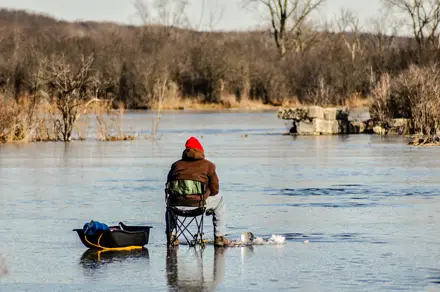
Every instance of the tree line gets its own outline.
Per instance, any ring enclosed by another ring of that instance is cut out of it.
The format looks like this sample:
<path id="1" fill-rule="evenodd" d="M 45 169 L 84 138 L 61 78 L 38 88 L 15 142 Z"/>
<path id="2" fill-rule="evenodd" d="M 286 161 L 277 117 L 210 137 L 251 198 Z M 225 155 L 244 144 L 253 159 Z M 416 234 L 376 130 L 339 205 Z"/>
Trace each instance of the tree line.
<path id="1" fill-rule="evenodd" d="M 431 70 L 440 59 L 440 37 L 439 30 L 440 0 L 384 0 L 383 13 L 362 26 L 356 13 L 344 9 L 333 19 L 318 27 L 314 24 L 312 16 L 324 2 L 323 0 L 246 0 L 244 4 L 254 6 L 269 19 L 270 25 L 265 29 L 239 32 L 201 31 L 182 24 L 184 18 L 176 14 L 169 18 L 178 21 L 150 22 L 147 7 L 142 1 L 137 1 L 137 11 L 145 23 L 137 26 L 92 22 L 64 22 L 51 17 L 14 10 L 0 9 L 0 91 L 2 95 L 17 99 L 24 95 L 49 97 L 64 101 L 58 104 L 60 108 L 66 105 L 64 100 L 97 99 L 111 100 L 115 107 L 122 103 L 127 108 L 148 109 L 170 92 L 177 93 L 178 97 L 210 103 L 223 103 L 223 96 L 233 96 L 237 101 L 246 98 L 273 105 L 279 105 L 295 99 L 304 104 L 341 105 L 353 96 L 374 98 L 372 113 L 385 123 L 392 117 L 413 117 L 408 94 L 402 93 L 405 78 L 414 78 L 415 66 L 420 71 Z M 70 89 L 64 88 L 57 80 L 63 73 L 66 80 L 71 80 Z M 388 91 L 382 93 L 384 73 L 390 78 Z M 183 11 L 185 1 L 180 1 L 179 9 Z M 161 4 L 162 13 L 170 8 Z"/>

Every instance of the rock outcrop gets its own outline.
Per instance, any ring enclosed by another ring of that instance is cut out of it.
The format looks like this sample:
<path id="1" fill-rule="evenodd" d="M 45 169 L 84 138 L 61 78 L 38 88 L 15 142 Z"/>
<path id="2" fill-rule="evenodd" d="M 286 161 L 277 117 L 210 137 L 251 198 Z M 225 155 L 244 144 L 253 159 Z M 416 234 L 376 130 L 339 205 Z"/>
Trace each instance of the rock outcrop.
<path id="1" fill-rule="evenodd" d="M 307 135 L 329 135 L 349 133 L 352 129 L 348 120 L 349 114 L 348 110 L 341 108 L 324 108 L 317 106 L 310 106 L 312 107 L 283 109 L 278 112 L 278 118 L 286 120 L 292 120 L 292 127 L 290 130 L 290 134 Z"/>
<path id="2" fill-rule="evenodd" d="M 292 126 L 289 131 L 290 134 L 299 135 L 326 135 L 349 134 L 376 134 L 380 135 L 401 134 L 409 134 L 409 119 L 394 119 L 388 124 L 385 127 L 371 118 L 368 109 L 355 109 L 349 110 L 345 108 L 325 108 L 317 106 L 309 106 L 311 107 L 292 108 L 280 109 L 278 112 L 278 118 L 292 121 Z"/>

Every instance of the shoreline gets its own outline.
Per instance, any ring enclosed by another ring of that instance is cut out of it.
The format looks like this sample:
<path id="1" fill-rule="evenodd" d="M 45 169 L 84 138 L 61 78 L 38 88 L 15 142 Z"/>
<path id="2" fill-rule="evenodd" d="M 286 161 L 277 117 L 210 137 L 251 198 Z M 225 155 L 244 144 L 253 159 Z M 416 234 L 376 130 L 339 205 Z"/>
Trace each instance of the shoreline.
<path id="1" fill-rule="evenodd" d="M 211 108 L 196 108 L 174 109 L 162 109 L 158 112 L 161 114 L 174 113 L 186 113 L 190 114 L 205 113 L 213 113 L 211 114 L 220 113 L 247 113 L 270 112 L 277 112 L 281 107 L 274 107 L 272 108 L 263 108 L 265 109 L 260 108 L 256 109 L 257 108 L 217 108 L 219 109 Z M 155 109 L 126 109 L 124 113 L 140 113 L 157 114 L 158 111 Z M 112 111 L 119 111 L 116 109 Z"/>
<path id="2" fill-rule="evenodd" d="M 219 104 L 210 105 L 212 104 L 204 105 L 197 104 L 193 106 L 179 108 L 175 107 L 165 107 L 159 110 L 153 107 L 149 109 L 125 109 L 126 112 L 148 112 L 157 113 L 158 111 L 162 113 L 171 112 L 205 113 L 239 112 L 276 112 L 280 110 L 292 108 L 306 108 L 314 105 L 301 104 L 285 105 L 266 105 L 262 104 L 259 106 L 250 107 L 252 106 L 225 107 Z M 368 106 L 362 105 L 356 106 L 329 106 L 329 108 L 345 108 L 349 110 L 360 111 L 368 111 Z M 118 111 L 118 109 L 113 109 L 114 111 Z"/>

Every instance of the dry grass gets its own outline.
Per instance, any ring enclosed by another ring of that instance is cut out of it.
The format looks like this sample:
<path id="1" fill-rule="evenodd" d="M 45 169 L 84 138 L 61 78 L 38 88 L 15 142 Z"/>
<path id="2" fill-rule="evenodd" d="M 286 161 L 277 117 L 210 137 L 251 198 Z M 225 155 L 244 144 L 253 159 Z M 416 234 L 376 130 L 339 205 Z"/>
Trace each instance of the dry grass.
<path id="1" fill-rule="evenodd" d="M 161 105 L 163 110 L 244 110 L 253 110 L 257 111 L 262 110 L 275 110 L 281 107 L 286 108 L 290 107 L 294 108 L 314 105 L 312 104 L 302 104 L 297 97 L 291 97 L 282 99 L 275 104 L 265 104 L 258 100 L 252 100 L 246 97 L 237 100 L 235 96 L 231 94 L 224 94 L 221 98 L 219 103 L 205 103 L 203 97 L 183 98 L 176 94 L 177 95 L 166 96 Z M 363 97 L 359 94 L 351 96 L 345 100 L 344 106 L 348 108 L 362 108 L 369 107 L 372 101 L 372 97 Z M 152 106 L 152 110 L 157 110 L 159 104 L 153 103 Z M 330 104 L 327 107 L 339 107 L 342 105 Z"/>
<path id="2" fill-rule="evenodd" d="M 118 111 L 112 110 L 110 102 L 97 102 L 82 108 L 81 110 L 84 114 L 82 118 L 78 119 L 75 124 L 75 136 L 72 140 L 78 140 L 83 141 L 87 139 L 89 130 L 92 126 L 92 121 L 96 118 L 98 134 L 99 134 L 98 139 L 102 141 L 116 141 L 135 140 L 134 136 L 125 135 L 123 131 L 125 109 L 122 103 L 119 106 Z M 59 128 L 60 124 L 58 121 L 60 114 L 55 103 L 47 104 L 42 109 L 41 115 L 44 119 L 40 122 L 40 126 L 37 130 L 37 133 L 35 141 L 62 141 L 61 132 Z"/>
<path id="3" fill-rule="evenodd" d="M 428 135 L 440 135 L 440 79 L 439 66 L 435 64 L 434 65 L 423 67 L 412 66 L 406 71 L 400 74 L 396 79 L 393 88 L 395 94 L 402 104 L 406 106 L 405 110 L 411 114 L 411 119 L 414 126 L 414 132 L 419 134 Z"/>
<path id="4" fill-rule="evenodd" d="M 373 118 L 377 120 L 380 126 L 387 127 L 392 117 L 389 108 L 388 104 L 390 99 L 391 89 L 390 79 L 390 75 L 386 73 L 381 75 L 380 80 L 372 90 L 372 95 L 373 99 L 370 108 L 370 112 Z"/>
<path id="5" fill-rule="evenodd" d="M 15 107 L 15 103 L 11 102 L 11 100 L 8 100 L 2 97 L 0 97 L 0 141 L 4 143 L 11 140 L 11 137 L 15 127 L 14 126 Z"/>
<path id="6" fill-rule="evenodd" d="M 25 96 L 17 100 L 0 96 L 0 143 L 15 143 L 38 142 L 62 141 L 61 120 L 61 114 L 57 106 L 54 102 L 48 102 L 44 100 L 35 101 Z M 92 112 L 96 115 L 98 123 L 99 139 L 105 141 L 116 141 L 135 140 L 134 136 L 125 135 L 123 131 L 125 110 L 122 105 L 117 112 L 111 110 L 110 103 L 105 103 L 101 102 L 92 104 L 86 108 L 81 108 L 81 112 L 84 113 L 84 117 L 77 120 L 74 126 L 75 134 L 72 140 L 86 140 L 88 135 L 92 120 L 92 116 L 87 114 Z"/>
<path id="7" fill-rule="evenodd" d="M 205 103 L 205 97 L 202 96 L 183 98 L 178 87 L 174 82 L 169 82 L 165 89 L 161 91 L 161 98 L 157 99 L 154 99 L 151 105 L 151 109 L 155 111 L 160 110 L 182 110 L 186 109 L 197 110 L 229 110 L 233 109 L 246 110 L 253 110 L 274 109 L 278 106 L 264 104 L 260 101 L 254 100 L 244 97 L 238 101 L 235 95 L 226 93 L 221 96 L 219 103 Z"/>
<path id="8" fill-rule="evenodd" d="M 136 140 L 136 137 L 134 136 L 112 136 L 110 137 L 106 140 L 104 141 L 129 141 Z"/>
<path id="9" fill-rule="evenodd" d="M 61 141 L 62 139 L 61 130 L 61 126 L 59 122 L 59 112 L 57 107 L 54 102 L 44 102 L 39 106 L 38 112 L 39 120 L 38 120 L 34 138 L 34 141 L 41 142 Z"/>
<path id="10" fill-rule="evenodd" d="M 345 107 L 350 108 L 369 108 L 372 102 L 372 97 L 364 97 L 360 95 L 362 94 L 354 94 L 345 100 L 344 105 Z"/>
<path id="11" fill-rule="evenodd" d="M 304 106 L 299 100 L 297 97 L 293 97 L 293 98 L 283 100 L 280 105 L 282 107 L 300 107 Z"/>
<path id="12" fill-rule="evenodd" d="M 40 102 L 36 99 L 28 96 L 24 96 L 18 99 L 10 98 L 4 96 L 0 96 L 0 142 L 27 142 L 33 135 L 38 124 L 39 117 L 38 116 L 38 110 L 40 106 Z"/>
<path id="13" fill-rule="evenodd" d="M 98 125 L 98 131 L 99 135 L 98 139 L 102 141 L 124 141 L 135 140 L 136 138 L 135 136 L 125 135 L 123 131 L 124 123 L 124 119 L 125 109 L 121 103 L 118 111 L 113 111 L 109 108 L 97 107 L 95 109 L 96 120 Z M 111 135 L 111 132 L 116 132 L 116 134 Z"/>
<path id="14" fill-rule="evenodd" d="M 431 147 L 434 146 L 440 146 L 440 137 L 417 137 L 417 136 L 411 140 L 408 144 L 408 145 L 417 146 Z"/>
<path id="15" fill-rule="evenodd" d="M 246 97 L 242 98 L 238 101 L 234 95 L 228 95 L 224 94 L 221 98 L 219 103 L 208 103 L 204 102 L 202 97 L 182 98 L 179 96 L 166 96 L 161 105 L 161 110 L 233 110 L 256 110 L 254 111 L 263 110 L 274 110 L 280 107 L 297 106 L 300 104 L 297 98 L 283 100 L 281 103 L 276 105 L 264 104 L 260 101 L 256 100 L 252 100 Z M 154 103 L 152 105 L 152 110 L 157 110 L 159 105 Z"/>

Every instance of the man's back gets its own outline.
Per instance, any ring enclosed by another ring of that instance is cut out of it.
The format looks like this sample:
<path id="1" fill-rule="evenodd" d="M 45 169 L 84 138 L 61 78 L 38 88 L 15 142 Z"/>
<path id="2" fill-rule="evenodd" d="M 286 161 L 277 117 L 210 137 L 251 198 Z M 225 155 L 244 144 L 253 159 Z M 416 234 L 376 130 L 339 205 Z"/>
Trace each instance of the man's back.
<path id="1" fill-rule="evenodd" d="M 195 139 L 189 139 L 186 144 L 186 148 L 183 152 L 182 159 L 173 163 L 168 174 L 167 182 L 185 180 L 196 181 L 201 182 L 206 185 L 206 191 L 204 195 L 205 200 L 210 196 L 214 196 L 218 194 L 219 190 L 219 181 L 216 172 L 216 168 L 215 164 L 205 158 L 204 150 L 200 143 Z M 181 203 L 185 205 L 195 203 L 195 201 L 200 201 L 200 195 L 189 194 L 183 197 L 169 198 L 176 203 Z"/>
<path id="2" fill-rule="evenodd" d="M 182 159 L 176 162 L 172 165 L 168 175 L 168 182 L 176 180 L 191 180 L 198 181 L 202 182 L 207 185 L 211 196 L 218 194 L 218 178 L 216 174 L 216 169 L 215 164 L 208 160 L 204 158 L 204 153 L 196 149 L 188 148 L 183 152 Z"/>
<path id="3" fill-rule="evenodd" d="M 202 199 L 205 204 L 206 209 L 212 211 L 212 216 L 215 238 L 215 246 L 226 246 L 229 241 L 225 238 L 224 203 L 223 197 L 219 194 L 219 182 L 215 164 L 205 158 L 203 146 L 196 138 L 192 137 L 185 142 L 185 149 L 182 155 L 182 159 L 173 163 L 167 177 L 167 205 L 172 206 L 199 207 Z M 166 214 L 167 226 L 167 234 L 171 236 L 168 242 L 175 242 L 175 240 L 171 240 L 173 235 L 169 230 L 175 230 L 175 222 L 169 220 L 169 216 Z"/>

